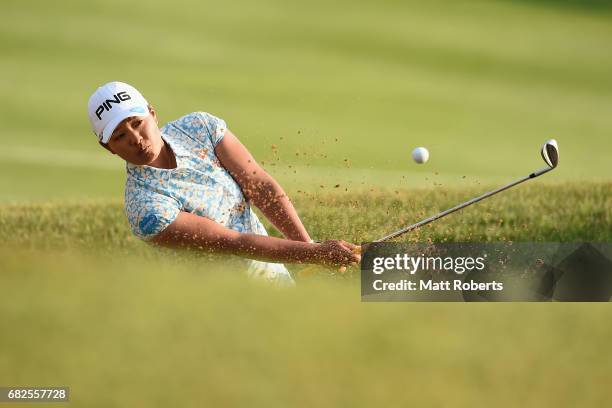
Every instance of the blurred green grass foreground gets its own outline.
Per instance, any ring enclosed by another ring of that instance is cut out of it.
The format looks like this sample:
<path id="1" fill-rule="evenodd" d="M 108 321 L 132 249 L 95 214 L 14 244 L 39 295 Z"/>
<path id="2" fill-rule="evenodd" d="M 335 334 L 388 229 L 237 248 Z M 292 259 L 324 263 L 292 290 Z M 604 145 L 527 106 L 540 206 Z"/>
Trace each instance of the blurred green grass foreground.
<path id="1" fill-rule="evenodd" d="M 53 255 L 20 251 L 3 263 L 3 295 L 0 301 L 3 329 L 0 338 L 0 381 L 4 384 L 47 384 L 71 386 L 71 406 L 96 407 L 144 406 L 292 406 L 296 407 L 379 406 L 447 406 L 451 399 L 453 406 L 606 406 L 611 358 L 606 351 L 611 334 L 608 305 L 540 304 L 463 305 L 425 304 L 360 304 L 357 281 L 308 280 L 297 290 L 278 290 L 246 282 L 209 267 L 206 274 L 193 264 L 162 261 L 124 262 L 111 258 Z"/>
<path id="2" fill-rule="evenodd" d="M 453 406 L 606 406 L 611 356 L 605 351 L 612 335 L 608 305 L 546 304 L 463 305 L 425 304 L 360 304 L 358 272 L 340 275 L 321 269 L 315 274 L 303 275 L 304 267 L 289 266 L 298 283 L 297 288 L 281 290 L 246 280 L 239 260 L 215 258 L 149 247 L 131 237 L 119 201 L 82 203 L 5 206 L 0 209 L 0 265 L 3 293 L 0 304 L 3 327 L 0 344 L 0 383 L 70 385 L 73 405 L 91 407 L 132 406 L 292 406 L 296 407 L 381 406 L 447 406 L 452 399 Z M 612 232 L 611 183 L 565 184 L 523 187 L 429 226 L 407 240 L 610 240 Z M 476 190 L 409 190 L 299 197 L 295 204 L 315 237 L 347 236 L 357 241 L 379 235 L 400 224 L 472 195 Z"/>
<path id="3" fill-rule="evenodd" d="M 110 257 L 42 255 L 38 252 L 18 251 L 3 264 L 3 294 L 0 300 L 3 328 L 0 338 L 0 383 L 14 385 L 50 384 L 71 386 L 71 406 L 98 407 L 145 406 L 256 406 L 332 407 L 343 406 L 447 406 L 451 399 L 453 406 L 607 406 L 610 358 L 607 348 L 611 334 L 608 305 L 583 304 L 503 304 L 499 305 L 389 304 L 360 304 L 357 280 L 307 280 L 296 290 L 278 290 L 250 283 L 214 268 L 165 260 L 124 262 Z"/>

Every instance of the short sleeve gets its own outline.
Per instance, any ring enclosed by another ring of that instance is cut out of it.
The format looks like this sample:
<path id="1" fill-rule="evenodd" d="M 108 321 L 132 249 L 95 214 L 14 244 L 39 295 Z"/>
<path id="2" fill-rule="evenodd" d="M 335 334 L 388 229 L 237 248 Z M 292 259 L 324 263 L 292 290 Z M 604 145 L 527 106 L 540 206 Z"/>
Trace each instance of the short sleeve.
<path id="1" fill-rule="evenodd" d="M 219 144 L 222 139 L 227 128 L 226 122 L 222 119 L 206 112 L 192 112 L 168 124 L 178 129 L 182 132 L 199 141 L 214 148 Z"/>
<path id="2" fill-rule="evenodd" d="M 215 148 L 222 139 L 227 128 L 226 122 L 224 120 L 213 115 L 205 112 L 197 112 L 203 124 L 207 134 L 210 139 L 214 148 Z"/>
<path id="3" fill-rule="evenodd" d="M 132 232 L 141 239 L 145 240 L 149 240 L 162 231 L 175 220 L 181 210 L 178 202 L 172 198 L 145 188 L 138 188 L 133 185 L 128 184 L 126 189 L 125 202 L 125 210 Z"/>

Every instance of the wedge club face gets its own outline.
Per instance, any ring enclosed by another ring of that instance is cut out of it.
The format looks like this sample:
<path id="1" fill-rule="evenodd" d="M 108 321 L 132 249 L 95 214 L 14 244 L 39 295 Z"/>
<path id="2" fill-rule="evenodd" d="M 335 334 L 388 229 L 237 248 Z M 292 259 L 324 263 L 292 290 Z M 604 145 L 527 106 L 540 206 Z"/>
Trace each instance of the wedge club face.
<path id="1" fill-rule="evenodd" d="M 541 150 L 541 154 L 543 159 L 547 164 L 550 168 L 554 168 L 558 165 L 559 155 L 558 145 L 555 139 L 550 139 L 544 144 Z"/>

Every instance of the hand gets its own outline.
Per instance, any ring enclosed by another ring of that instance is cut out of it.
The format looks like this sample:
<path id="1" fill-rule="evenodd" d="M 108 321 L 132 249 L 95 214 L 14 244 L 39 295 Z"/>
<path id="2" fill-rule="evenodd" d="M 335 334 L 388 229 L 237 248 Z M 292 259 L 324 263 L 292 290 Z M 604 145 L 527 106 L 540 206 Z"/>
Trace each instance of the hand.
<path id="1" fill-rule="evenodd" d="M 338 240 L 330 240 L 319 244 L 318 243 L 314 253 L 314 258 L 315 262 L 330 266 L 340 266 L 339 272 L 343 273 L 346 269 L 346 265 L 357 265 L 360 261 L 360 247 L 349 242 Z"/>

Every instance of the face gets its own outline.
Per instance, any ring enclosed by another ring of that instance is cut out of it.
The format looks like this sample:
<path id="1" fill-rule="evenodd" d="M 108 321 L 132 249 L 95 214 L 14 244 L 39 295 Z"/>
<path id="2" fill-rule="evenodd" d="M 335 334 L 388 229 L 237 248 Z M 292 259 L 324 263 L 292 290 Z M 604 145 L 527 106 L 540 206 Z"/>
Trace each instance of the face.
<path id="1" fill-rule="evenodd" d="M 158 157 L 163 146 L 163 142 L 158 125 L 155 111 L 149 107 L 150 115 L 146 117 L 129 117 L 125 119 L 115 128 L 109 141 L 105 147 L 113 153 L 118 155 L 126 161 L 135 165 L 148 165 Z"/>

